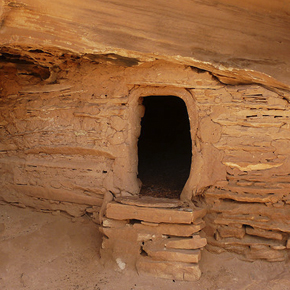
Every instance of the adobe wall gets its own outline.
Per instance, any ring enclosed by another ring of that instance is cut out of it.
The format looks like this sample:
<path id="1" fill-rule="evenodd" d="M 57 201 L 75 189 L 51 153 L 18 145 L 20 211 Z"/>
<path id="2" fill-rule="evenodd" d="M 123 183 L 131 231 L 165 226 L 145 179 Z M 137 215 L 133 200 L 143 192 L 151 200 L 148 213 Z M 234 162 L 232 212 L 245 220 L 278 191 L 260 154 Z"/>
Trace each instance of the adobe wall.
<path id="1" fill-rule="evenodd" d="M 190 66 L 174 64 L 159 60 L 143 63 L 114 55 L 78 57 L 68 54 L 59 54 L 57 58 L 40 51 L 36 51 L 25 58 L 9 57 L 1 64 L 0 76 L 1 88 L 0 129 L 1 142 L 0 161 L 1 199 L 19 206 L 29 206 L 45 211 L 65 211 L 74 216 L 92 214 L 96 217 L 105 193 L 110 192 L 116 195 L 138 194 L 140 185 L 137 179 L 137 140 L 140 129 L 139 121 L 145 109 L 138 102 L 139 96 L 169 94 L 178 96 L 185 101 L 189 113 L 193 146 L 192 166 L 189 178 L 181 195 L 181 199 L 190 200 L 195 196 L 203 196 L 209 208 L 207 235 L 213 237 L 212 249 L 227 248 L 221 241 L 225 238 L 242 238 L 253 229 L 278 232 L 279 247 L 284 251 L 290 231 L 290 201 L 289 188 L 290 164 L 289 103 L 276 93 L 256 84 L 240 85 L 224 85 L 209 73 Z M 244 253 L 239 244 L 232 247 L 237 252 Z M 232 228 L 224 230 L 229 224 L 233 224 Z M 46 66 L 48 60 L 55 65 Z"/>
<path id="2" fill-rule="evenodd" d="M 86 207 L 101 206 L 104 193 L 109 191 L 116 195 L 125 194 L 138 194 L 140 186 L 137 179 L 137 139 L 140 132 L 140 121 L 144 108 L 140 105 L 131 104 L 139 101 L 139 96 L 155 94 L 176 94 L 189 103 L 194 103 L 194 99 L 188 89 L 189 87 L 217 89 L 223 87 L 206 72 L 201 73 L 190 67 L 178 66 L 160 61 L 130 67 L 118 60 L 112 59 L 93 61 L 66 55 L 58 62 L 58 69 L 51 68 L 48 72 L 44 66 L 27 63 L 14 60 L 3 64 L 2 75 L 1 136 L 2 134 L 1 151 L 1 197 L 7 201 L 40 208 L 65 210 L 74 215 L 83 214 Z M 187 109 L 192 114 L 192 131 L 196 130 L 198 120 L 196 111 L 197 107 Z M 78 210 L 73 211 L 70 203 L 77 206 Z M 44 54 L 43 58 L 50 58 Z"/>

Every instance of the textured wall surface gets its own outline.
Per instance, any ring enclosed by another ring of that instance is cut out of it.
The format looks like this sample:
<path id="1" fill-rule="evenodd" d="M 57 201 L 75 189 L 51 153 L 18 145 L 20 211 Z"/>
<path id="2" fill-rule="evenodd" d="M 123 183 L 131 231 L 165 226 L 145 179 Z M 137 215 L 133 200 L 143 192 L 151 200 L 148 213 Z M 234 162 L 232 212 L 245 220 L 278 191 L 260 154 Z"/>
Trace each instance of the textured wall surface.
<path id="1" fill-rule="evenodd" d="M 150 95 L 176 95 L 185 101 L 190 118 L 193 156 L 190 175 L 180 198 L 186 201 L 197 195 L 207 204 L 209 212 L 206 218 L 209 248 L 216 251 L 227 249 L 243 254 L 249 259 L 261 258 L 273 261 L 285 259 L 287 242 L 290 233 L 289 214 L 290 210 L 289 187 L 290 166 L 289 159 L 289 114 L 289 105 L 287 91 L 282 95 L 256 84 L 240 85 L 225 85 L 218 81 L 211 73 L 187 66 L 161 61 L 127 65 L 129 60 L 111 56 L 104 56 L 93 60 L 64 53 L 55 59 L 56 65 L 49 69 L 28 57 L 5 54 L 1 72 L 1 153 L 0 157 L 1 183 L 1 199 L 19 206 L 29 206 L 46 211 L 61 210 L 76 216 L 88 213 L 96 216 L 106 191 L 118 195 L 139 193 L 139 184 L 137 178 L 137 142 L 140 131 L 140 119 L 145 111 L 138 98 Z M 33 56 L 43 60 L 52 56 L 38 50 Z"/>

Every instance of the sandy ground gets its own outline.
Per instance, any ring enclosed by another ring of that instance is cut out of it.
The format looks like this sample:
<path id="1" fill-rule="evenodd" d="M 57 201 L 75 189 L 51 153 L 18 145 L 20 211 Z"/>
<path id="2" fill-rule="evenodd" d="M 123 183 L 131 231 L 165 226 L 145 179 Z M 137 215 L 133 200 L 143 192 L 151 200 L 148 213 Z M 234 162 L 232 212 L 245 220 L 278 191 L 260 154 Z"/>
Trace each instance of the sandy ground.
<path id="1" fill-rule="evenodd" d="M 0 290 L 6 289 L 10 290 L 21 289 L 42 290 L 46 289 L 99 290 L 111 289 L 126 290 L 169 289 L 187 290 L 204 289 L 245 289 L 249 290 L 266 289 L 290 289 L 290 262 L 282 263 L 272 263 L 258 261 L 251 263 L 239 260 L 235 255 L 227 253 L 218 255 L 212 254 L 204 250 L 201 263 L 202 277 L 198 282 L 182 282 L 159 279 L 148 276 L 140 276 L 134 271 L 125 269 L 122 273 L 111 268 L 104 267 L 100 261 L 99 250 L 101 243 L 101 236 L 96 225 L 87 217 L 74 219 L 62 214 L 56 215 L 36 212 L 29 209 L 24 209 L 2 204 L 0 208 Z"/>

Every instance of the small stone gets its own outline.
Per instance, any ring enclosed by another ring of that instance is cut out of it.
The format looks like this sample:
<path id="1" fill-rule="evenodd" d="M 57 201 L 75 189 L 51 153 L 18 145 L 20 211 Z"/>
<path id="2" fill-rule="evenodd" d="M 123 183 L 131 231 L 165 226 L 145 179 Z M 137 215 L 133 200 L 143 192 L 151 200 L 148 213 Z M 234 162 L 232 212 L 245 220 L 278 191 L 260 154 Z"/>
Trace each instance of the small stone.
<path id="1" fill-rule="evenodd" d="M 278 246 L 271 246 L 272 249 L 277 250 L 282 250 L 286 249 L 286 246 L 280 245 L 276 245 Z"/>
<path id="2" fill-rule="evenodd" d="M 55 180 L 53 180 L 50 182 L 50 186 L 53 188 L 58 189 L 62 187 L 61 183 Z"/>
<path id="3" fill-rule="evenodd" d="M 95 210 L 91 207 L 87 207 L 89 208 L 86 208 L 86 212 L 89 213 L 93 213 L 94 211 Z"/>
<path id="4" fill-rule="evenodd" d="M 116 131 L 120 131 L 124 129 L 126 126 L 127 122 L 125 121 L 121 118 L 117 116 L 112 116 L 111 119 L 111 124 L 112 128 L 116 130 Z"/>
<path id="5" fill-rule="evenodd" d="M 228 226 L 221 226 L 218 228 L 219 236 L 223 238 L 233 237 L 241 239 L 245 236 L 245 228 L 239 228 Z"/>
<path id="6" fill-rule="evenodd" d="M 123 132 L 116 132 L 109 140 L 110 144 L 115 145 L 117 145 L 121 144 L 125 141 L 124 138 Z"/>
<path id="7" fill-rule="evenodd" d="M 121 270 L 124 270 L 126 266 L 126 263 L 123 262 L 121 258 L 117 258 L 116 261 L 116 262 L 118 266 Z"/>
<path id="8" fill-rule="evenodd" d="M 131 197 L 132 195 L 132 194 L 126 191 L 121 191 L 121 196 L 124 197 Z"/>

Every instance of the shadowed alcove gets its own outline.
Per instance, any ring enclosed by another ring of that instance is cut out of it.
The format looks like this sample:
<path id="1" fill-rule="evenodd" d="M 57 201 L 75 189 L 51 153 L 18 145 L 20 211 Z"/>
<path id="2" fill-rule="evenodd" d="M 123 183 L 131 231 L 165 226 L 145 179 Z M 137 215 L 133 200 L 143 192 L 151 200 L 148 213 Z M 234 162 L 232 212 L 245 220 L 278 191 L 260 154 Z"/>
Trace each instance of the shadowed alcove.
<path id="1" fill-rule="evenodd" d="M 143 98 L 143 105 L 145 108 L 145 114 L 141 121 L 141 132 L 138 144 L 138 176 L 142 182 L 141 195 L 149 195 L 157 197 L 179 198 L 181 192 L 189 176 L 191 164 L 192 149 L 189 120 L 186 106 L 184 102 L 181 98 L 173 96 L 149 96 Z"/>

